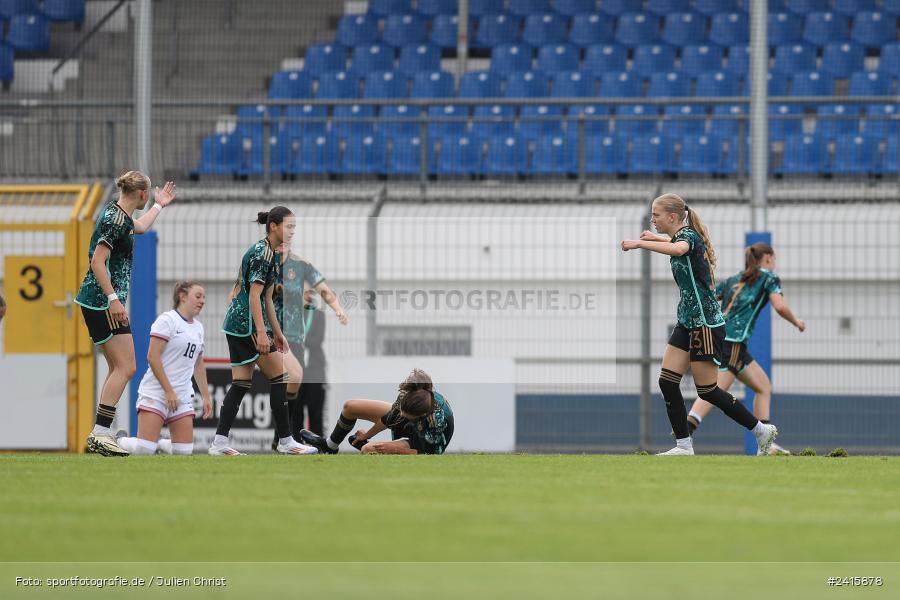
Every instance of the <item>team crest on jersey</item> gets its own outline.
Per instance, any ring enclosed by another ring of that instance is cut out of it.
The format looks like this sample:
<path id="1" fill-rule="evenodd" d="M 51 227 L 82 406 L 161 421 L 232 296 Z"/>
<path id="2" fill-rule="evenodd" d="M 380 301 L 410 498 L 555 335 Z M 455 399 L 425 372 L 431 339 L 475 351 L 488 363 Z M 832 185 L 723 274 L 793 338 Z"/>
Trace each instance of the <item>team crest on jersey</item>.
<path id="1" fill-rule="evenodd" d="M 291 268 L 289 268 L 286 273 L 288 280 L 292 280 L 296 279 L 297 275 L 295 269 Z"/>

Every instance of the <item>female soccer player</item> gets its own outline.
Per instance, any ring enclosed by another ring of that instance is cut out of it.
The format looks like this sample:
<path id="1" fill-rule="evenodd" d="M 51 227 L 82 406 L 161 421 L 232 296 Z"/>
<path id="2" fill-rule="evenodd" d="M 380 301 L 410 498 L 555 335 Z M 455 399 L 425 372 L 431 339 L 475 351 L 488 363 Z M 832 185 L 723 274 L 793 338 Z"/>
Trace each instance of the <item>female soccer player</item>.
<path id="1" fill-rule="evenodd" d="M 228 445 L 228 436 L 243 397 L 250 388 L 254 365 L 258 365 L 271 384 L 270 405 L 279 441 L 275 451 L 285 454 L 314 454 L 316 450 L 291 439 L 286 402 L 286 386 L 288 379 L 283 353 L 287 348 L 287 342 L 279 325 L 272 297 L 276 274 L 276 265 L 280 257 L 275 250 L 294 234 L 295 220 L 292 212 L 281 205 L 267 212 L 258 213 L 257 222 L 266 226 L 266 237 L 249 248 L 243 257 L 238 277 L 239 289 L 232 297 L 227 310 L 222 330 L 226 334 L 232 369 L 232 383 L 223 401 L 215 438 L 208 451 L 212 455 L 236 455 L 240 453 Z M 267 323 L 271 326 L 273 338 L 267 332 Z M 264 301 L 266 318 L 262 317 Z"/>
<path id="2" fill-rule="evenodd" d="M 796 317 L 783 298 L 780 279 L 775 273 L 775 252 L 769 244 L 759 242 L 745 249 L 745 270 L 721 282 L 716 289 L 716 295 L 720 298 L 726 323 L 726 365 L 719 369 L 718 386 L 728 392 L 736 377 L 755 392 L 754 415 L 763 423 L 769 422 L 772 385 L 766 373 L 748 352 L 747 343 L 751 336 L 758 316 L 763 307 L 769 302 L 780 316 L 803 332 L 807 326 L 803 320 Z M 693 405 L 688 415 L 688 427 L 692 435 L 712 409 L 712 405 L 699 398 Z M 774 442 L 768 451 L 773 454 L 790 453 Z"/>
<path id="3" fill-rule="evenodd" d="M 133 220 L 132 215 L 136 210 L 144 208 L 149 201 L 151 181 L 146 175 L 138 171 L 129 171 L 116 180 L 119 196 L 117 201 L 106 206 L 96 224 L 88 250 L 90 265 L 75 300 L 81 307 L 85 322 L 94 344 L 102 349 L 108 365 L 108 373 L 101 390 L 95 425 L 87 440 L 87 450 L 106 456 L 128 456 L 127 452 L 118 445 L 110 430 L 118 401 L 136 369 L 134 345 L 127 312 L 124 307 L 128 294 L 133 260 L 133 234 L 142 234 L 150 229 L 164 207 L 175 199 L 176 189 L 174 182 L 167 182 L 162 190 L 155 189 L 155 204 L 139 219 Z"/>
<path id="4" fill-rule="evenodd" d="M 697 213 L 676 194 L 669 193 L 656 198 L 652 205 L 652 222 L 659 235 L 645 230 L 639 240 L 624 240 L 621 244 L 623 250 L 644 249 L 670 256 L 671 270 L 681 293 L 677 311 L 677 322 L 664 353 L 659 383 L 666 405 L 666 410 L 676 438 L 676 446 L 661 455 L 693 455 L 694 451 L 687 424 L 687 414 L 680 388 L 680 381 L 689 366 L 692 370 L 699 397 L 722 409 L 728 416 L 754 433 L 760 449 L 767 453 L 777 433 L 775 426 L 758 421 L 745 407 L 717 385 L 717 365 L 721 364 L 722 347 L 725 335 L 725 321 L 714 293 L 712 273 L 716 263 L 715 253 L 707 228 Z"/>
<path id="5" fill-rule="evenodd" d="M 341 414 L 330 436 L 326 439 L 307 430 L 301 431 L 301 440 L 324 453 L 335 454 L 344 438 L 353 430 L 357 419 L 366 419 L 374 424 L 367 431 L 359 430 L 351 438 L 351 444 L 364 453 L 389 454 L 443 454 L 451 440 L 454 429 L 454 420 L 452 410 L 444 397 L 433 389 L 431 377 L 421 369 L 416 369 L 400 384 L 398 399 L 392 404 L 377 400 L 349 400 L 344 403 Z M 373 436 L 386 429 L 391 429 L 392 441 L 383 442 L 369 441 Z"/>
<path id="6" fill-rule="evenodd" d="M 193 453 L 193 420 L 195 413 L 193 404 L 194 392 L 191 378 L 195 376 L 203 402 L 203 418 L 208 419 L 212 413 L 212 403 L 202 358 L 204 350 L 204 328 L 197 318 L 205 303 L 205 291 L 198 281 L 180 281 L 175 286 L 173 296 L 173 309 L 159 315 L 151 327 L 148 355 L 149 367 L 138 388 L 138 425 L 137 438 L 122 437 L 117 440 L 120 447 L 132 454 L 154 454 L 163 441 L 159 438 L 162 425 L 168 425 L 172 438 L 165 441 L 165 448 L 173 454 L 189 455 Z"/>

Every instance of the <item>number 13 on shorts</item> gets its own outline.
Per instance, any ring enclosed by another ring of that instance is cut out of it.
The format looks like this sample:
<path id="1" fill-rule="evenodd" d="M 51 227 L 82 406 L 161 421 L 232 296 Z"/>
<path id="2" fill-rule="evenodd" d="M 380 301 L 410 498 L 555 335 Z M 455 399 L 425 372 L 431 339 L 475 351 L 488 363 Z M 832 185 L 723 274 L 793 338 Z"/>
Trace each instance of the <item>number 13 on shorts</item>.
<path id="1" fill-rule="evenodd" d="M 2 323 L 4 327 L 4 350 L 8 353 L 64 353 L 66 310 L 65 303 L 64 258 L 60 256 L 6 256 L 4 262 L 4 296 L 7 303 L 7 313 Z"/>

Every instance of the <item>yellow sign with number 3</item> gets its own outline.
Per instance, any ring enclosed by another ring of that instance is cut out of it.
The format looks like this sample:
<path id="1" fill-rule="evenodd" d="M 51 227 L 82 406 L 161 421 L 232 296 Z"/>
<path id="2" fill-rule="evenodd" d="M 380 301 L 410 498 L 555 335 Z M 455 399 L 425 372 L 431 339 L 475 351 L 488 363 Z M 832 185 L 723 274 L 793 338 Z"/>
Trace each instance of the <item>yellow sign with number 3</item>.
<path id="1" fill-rule="evenodd" d="M 4 263 L 7 312 L 3 321 L 4 329 L 4 350 L 8 353 L 64 353 L 65 325 L 67 314 L 74 307 L 67 301 L 64 282 L 64 258 L 60 256 L 7 256 Z"/>

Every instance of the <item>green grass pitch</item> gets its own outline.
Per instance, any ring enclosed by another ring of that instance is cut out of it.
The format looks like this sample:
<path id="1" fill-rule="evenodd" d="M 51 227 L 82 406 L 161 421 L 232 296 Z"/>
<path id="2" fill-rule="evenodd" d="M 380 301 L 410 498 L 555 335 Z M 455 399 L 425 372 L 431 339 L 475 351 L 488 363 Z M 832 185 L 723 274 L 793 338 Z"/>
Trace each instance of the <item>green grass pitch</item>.
<path id="1" fill-rule="evenodd" d="M 900 458 L 696 457 L 537 455 L 449 455 L 441 457 L 339 456 L 139 457 L 108 459 L 95 456 L 9 454 L 0 456 L 3 485 L 0 495 L 0 597 L 258 597 L 298 593 L 335 598 L 502 598 L 723 598 L 900 598 Z M 157 586 L 100 589 L 17 585 L 15 577 L 114 576 L 133 577 L 227 577 L 227 588 Z M 830 577 L 883 577 L 882 586 L 827 586 Z"/>

